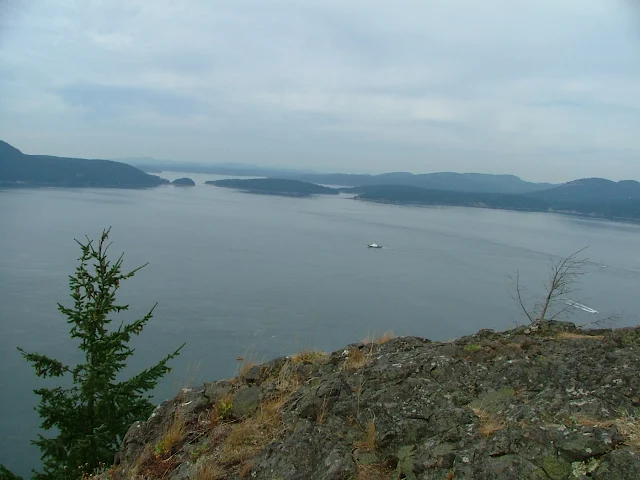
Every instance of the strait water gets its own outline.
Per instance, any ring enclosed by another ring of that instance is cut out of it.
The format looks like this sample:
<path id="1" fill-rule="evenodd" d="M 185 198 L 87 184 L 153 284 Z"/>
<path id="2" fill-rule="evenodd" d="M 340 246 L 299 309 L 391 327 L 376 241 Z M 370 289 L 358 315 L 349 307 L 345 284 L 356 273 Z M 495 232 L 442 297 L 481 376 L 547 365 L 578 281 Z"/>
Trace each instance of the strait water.
<path id="1" fill-rule="evenodd" d="M 309 347 L 332 351 L 375 333 L 392 330 L 398 335 L 418 335 L 441 341 L 473 333 L 481 328 L 507 329 L 523 319 L 509 294 L 516 269 L 531 294 L 540 293 L 549 268 L 549 256 L 567 255 L 589 244 L 585 255 L 591 258 L 574 299 L 601 312 L 596 315 L 576 310 L 573 322 L 585 323 L 613 313 L 624 314 L 618 325 L 639 324 L 636 296 L 640 290 L 640 226 L 564 216 L 461 208 L 428 208 L 385 205 L 355 201 L 343 196 L 296 198 L 254 195 L 203 185 L 202 181 L 221 177 L 188 174 L 199 184 L 194 188 L 163 187 L 147 190 L 71 189 L 34 189 L 0 190 L 0 373 L 3 387 L 0 397 L 0 462 L 27 477 L 31 468 L 38 467 L 39 451 L 28 443 L 37 433 L 39 419 L 33 409 L 38 400 L 31 390 L 44 385 L 16 351 L 16 345 L 70 362 L 78 359 L 68 336 L 68 325 L 57 311 L 56 302 L 69 304 L 67 280 L 76 265 L 79 249 L 73 238 L 98 237 L 104 227 L 112 226 L 113 256 L 125 252 L 125 269 L 150 264 L 121 286 L 119 300 L 132 304 L 131 310 L 121 317 L 126 320 L 143 314 L 157 301 L 156 315 L 135 343 L 136 353 L 126 374 L 143 368 L 186 341 L 182 355 L 173 363 L 174 369 L 154 391 L 157 402 L 173 396 L 177 389 L 188 384 L 230 377 L 238 367 L 237 356 L 261 361 Z M 386 248 L 375 250 L 365 248 L 373 240 Z M 168 172 L 161 176 L 171 179 L 184 175 Z"/>

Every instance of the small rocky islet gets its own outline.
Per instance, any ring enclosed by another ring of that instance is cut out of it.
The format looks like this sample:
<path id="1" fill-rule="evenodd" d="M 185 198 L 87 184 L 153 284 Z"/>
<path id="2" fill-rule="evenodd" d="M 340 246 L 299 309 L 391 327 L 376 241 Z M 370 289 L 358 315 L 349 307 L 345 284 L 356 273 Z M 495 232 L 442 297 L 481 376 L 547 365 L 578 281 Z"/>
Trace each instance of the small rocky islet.
<path id="1" fill-rule="evenodd" d="M 177 396 L 160 404 L 148 420 L 132 425 L 112 466 L 98 477 L 107 479 L 143 478 L 194 479 L 336 480 L 341 479 L 473 480 L 580 479 L 620 480 L 640 478 L 640 328 L 582 329 L 571 323 L 553 321 L 518 327 L 504 332 L 485 330 L 446 343 L 415 337 L 383 337 L 353 344 L 329 354 L 310 350 L 255 366 L 244 362 L 237 377 L 181 390 Z"/>
<path id="2" fill-rule="evenodd" d="M 190 187 L 192 186 L 196 186 L 196 184 L 192 179 L 187 177 L 182 177 L 184 178 L 179 178 L 172 181 L 172 185 L 177 186 L 186 186 Z"/>

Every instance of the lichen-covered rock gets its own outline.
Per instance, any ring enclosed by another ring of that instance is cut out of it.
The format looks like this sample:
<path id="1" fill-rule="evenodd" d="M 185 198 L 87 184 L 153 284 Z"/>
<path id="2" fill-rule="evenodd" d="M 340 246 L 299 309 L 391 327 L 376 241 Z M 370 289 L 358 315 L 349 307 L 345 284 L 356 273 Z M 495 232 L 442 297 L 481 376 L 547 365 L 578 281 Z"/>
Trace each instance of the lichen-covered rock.
<path id="1" fill-rule="evenodd" d="M 640 456 L 637 451 L 621 450 L 616 450 L 602 457 L 598 467 L 590 476 L 595 480 L 622 479 L 640 479 Z"/>
<path id="2" fill-rule="evenodd" d="M 148 421 L 131 426 L 119 455 L 120 468 L 110 473 L 117 478 L 154 477 L 154 472 L 170 470 L 166 478 L 242 478 L 295 480 L 372 479 L 500 479 L 507 480 L 640 479 L 640 425 L 636 408 L 640 407 L 640 336 L 638 329 L 584 331 L 567 322 L 548 322 L 499 333 L 488 330 L 444 344 L 414 337 L 399 337 L 383 343 L 354 344 L 323 357 L 308 355 L 280 358 L 250 369 L 237 379 L 206 384 L 203 388 L 183 390 L 174 400 L 161 404 Z"/>
<path id="3" fill-rule="evenodd" d="M 234 388 L 234 384 L 232 382 L 225 380 L 209 383 L 204 383 L 205 395 L 208 399 L 210 403 L 214 404 L 220 401 L 224 397 L 232 392 Z"/>
<path id="4" fill-rule="evenodd" d="M 233 402 L 232 413 L 235 418 L 239 419 L 247 417 L 256 411 L 260 403 L 260 388 L 253 386 L 249 386 L 239 389 L 233 398 Z"/>

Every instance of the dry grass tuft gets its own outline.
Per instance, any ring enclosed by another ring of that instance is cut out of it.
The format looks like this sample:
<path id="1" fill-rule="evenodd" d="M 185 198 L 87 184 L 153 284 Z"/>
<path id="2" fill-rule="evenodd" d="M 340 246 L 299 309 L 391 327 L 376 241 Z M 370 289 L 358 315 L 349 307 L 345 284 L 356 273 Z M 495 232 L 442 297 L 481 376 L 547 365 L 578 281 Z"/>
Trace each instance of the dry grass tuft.
<path id="1" fill-rule="evenodd" d="M 361 368 L 367 364 L 371 358 L 373 351 L 373 343 L 371 343 L 368 351 L 363 349 L 357 348 L 350 348 L 348 351 L 348 355 L 343 366 L 344 369 L 349 370 L 357 370 Z"/>
<path id="2" fill-rule="evenodd" d="M 613 426 L 616 422 L 609 420 L 602 420 L 589 416 L 579 414 L 572 417 L 574 423 L 584 426 L 589 427 L 600 427 L 604 428 Z"/>
<path id="3" fill-rule="evenodd" d="M 614 423 L 618 430 L 625 439 L 626 444 L 637 449 L 640 449 L 640 420 L 637 415 L 632 414 L 626 411 L 623 417 L 616 419 Z"/>
<path id="4" fill-rule="evenodd" d="M 186 429 L 183 418 L 178 415 L 174 415 L 173 421 L 158 443 L 156 444 L 155 451 L 156 455 L 162 458 L 167 458 L 175 453 L 186 437 Z"/>
<path id="5" fill-rule="evenodd" d="M 233 426 L 231 431 L 224 444 L 220 456 L 220 462 L 224 464 L 237 464 L 248 461 L 256 455 L 270 442 L 277 438 L 283 430 L 283 426 L 280 418 L 279 409 L 282 405 L 280 397 L 263 405 L 260 411 L 255 417 L 251 417 Z"/>
<path id="6" fill-rule="evenodd" d="M 479 421 L 479 425 L 478 430 L 483 437 L 488 437 L 494 434 L 494 433 L 503 429 L 506 427 L 506 423 L 498 418 L 494 415 L 480 408 L 472 408 L 473 413 L 478 417 Z"/>
<path id="7" fill-rule="evenodd" d="M 280 370 L 276 379 L 276 387 L 279 392 L 286 393 L 291 393 L 298 389 L 301 384 L 301 380 L 297 372 L 294 367 L 293 362 L 286 362 Z"/>
<path id="8" fill-rule="evenodd" d="M 368 335 L 363 339 L 362 343 L 367 344 L 375 344 L 379 345 L 384 344 L 395 338 L 393 331 L 386 331 L 381 335 L 376 337 L 375 335 Z"/>
<path id="9" fill-rule="evenodd" d="M 257 428 L 254 428 L 255 419 L 247 419 L 233 427 L 223 446 L 219 459 L 222 464 L 238 464 L 247 460 L 255 456 L 260 450 L 260 440 Z"/>
<path id="10" fill-rule="evenodd" d="M 357 461 L 357 467 L 356 480 L 387 480 L 392 477 L 393 471 L 388 465 L 382 462 L 373 464 L 363 464 Z"/>
<path id="11" fill-rule="evenodd" d="M 384 344 L 390 341 L 395 338 L 393 331 L 388 331 L 386 332 L 385 332 L 379 337 L 374 340 L 374 344 L 375 343 L 379 345 Z"/>
<path id="12" fill-rule="evenodd" d="M 376 450 L 377 446 L 377 441 L 376 437 L 377 435 L 375 421 L 375 417 L 373 417 L 367 423 L 364 428 L 364 435 L 362 440 L 356 444 L 357 448 L 358 448 L 364 451 L 372 451 Z"/>
<path id="13" fill-rule="evenodd" d="M 323 402 L 321 408 L 316 417 L 316 422 L 319 426 L 320 425 L 324 424 L 327 418 L 328 414 L 328 404 L 329 398 L 327 394 L 323 400 Z"/>
<path id="14" fill-rule="evenodd" d="M 134 478 L 147 478 L 154 479 L 163 478 L 179 465 L 178 461 L 174 456 L 164 459 L 158 456 L 151 445 L 148 445 L 143 452 L 138 458 L 132 469 L 132 474 Z"/>
<path id="15" fill-rule="evenodd" d="M 210 461 L 212 462 L 203 463 L 199 468 L 194 476 L 194 480 L 222 480 L 225 475 L 225 470 L 219 465 L 214 461 Z"/>
<path id="16" fill-rule="evenodd" d="M 310 349 L 306 349 L 302 351 L 291 356 L 291 361 L 295 363 L 310 363 L 314 364 L 327 358 L 328 354 L 322 351 Z"/>
<path id="17" fill-rule="evenodd" d="M 603 340 L 605 337 L 602 335 L 589 335 L 572 332 L 561 332 L 556 335 L 556 339 L 569 340 L 579 340 L 583 339 L 592 340 Z"/>
<path id="18" fill-rule="evenodd" d="M 239 360 L 239 365 L 238 376 L 242 378 L 246 376 L 246 375 L 254 366 L 258 365 L 258 363 L 253 361 L 247 361 L 241 360 L 240 362 Z"/>
<path id="19" fill-rule="evenodd" d="M 249 478 L 251 475 L 253 468 L 252 464 L 246 461 L 241 464 L 239 471 L 239 474 L 240 478 L 244 479 L 245 478 Z"/>
<path id="20" fill-rule="evenodd" d="M 279 393 L 262 403 L 257 414 L 231 426 L 231 431 L 225 440 L 220 453 L 220 463 L 227 465 L 245 464 L 259 453 L 266 445 L 280 436 L 285 429 L 281 419 L 280 412 L 295 390 L 300 386 L 300 382 L 291 368 L 285 368 L 290 364 L 285 364 L 279 374 L 276 383 Z"/>
<path id="21" fill-rule="evenodd" d="M 301 384 L 294 362 L 290 361 L 284 364 L 275 378 L 276 393 L 269 398 L 263 401 L 255 415 L 235 423 L 231 421 L 222 423 L 219 421 L 228 417 L 233 407 L 233 396 L 229 394 L 221 399 L 211 413 L 212 435 L 217 434 L 217 438 L 211 441 L 219 447 L 216 454 L 217 463 L 228 468 L 233 466 L 242 478 L 249 476 L 252 470 L 251 460 L 269 443 L 281 436 L 285 428 L 281 418 L 281 410 Z"/>

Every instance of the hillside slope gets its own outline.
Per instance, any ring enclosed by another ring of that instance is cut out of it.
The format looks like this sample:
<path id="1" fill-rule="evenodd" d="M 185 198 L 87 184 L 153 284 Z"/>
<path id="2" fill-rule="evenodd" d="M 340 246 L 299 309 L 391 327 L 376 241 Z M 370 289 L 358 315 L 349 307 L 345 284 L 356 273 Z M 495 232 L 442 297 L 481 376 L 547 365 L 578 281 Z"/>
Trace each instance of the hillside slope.
<path id="1" fill-rule="evenodd" d="M 0 186 L 39 186 L 62 187 L 108 187 L 133 188 L 150 187 L 168 183 L 168 181 L 156 176 L 150 175 L 136 168 L 126 164 L 107 160 L 94 160 L 37 155 L 27 155 L 5 142 L 0 141 Z"/>
<path id="2" fill-rule="evenodd" d="M 560 186 L 541 191 L 524 194 L 513 194 L 478 192 L 456 192 L 449 190 L 430 190 L 418 187 L 399 185 L 381 185 L 341 188 L 342 192 L 356 194 L 355 199 L 384 203 L 439 206 L 461 206 L 539 212 L 553 212 L 627 221 L 640 221 L 640 183 L 630 180 L 617 182 L 601 179 L 579 179 Z"/>
<path id="3" fill-rule="evenodd" d="M 309 351 L 256 366 L 244 365 L 239 377 L 182 390 L 176 398 L 163 402 L 146 422 L 135 423 L 126 435 L 116 463 L 100 478 L 237 479 L 333 480 L 342 479 L 511 480 L 640 479 L 640 421 L 636 413 L 640 403 L 640 329 L 580 330 L 570 323 L 552 322 L 547 324 L 519 327 L 501 334 L 485 329 L 472 336 L 445 343 L 414 337 L 387 338 L 350 345 L 329 355 Z"/>
<path id="4" fill-rule="evenodd" d="M 553 188 L 542 191 L 530 193 L 529 196 L 551 202 L 564 202 L 573 203 L 603 201 L 617 201 L 640 200 L 640 182 L 632 180 L 625 180 L 617 182 L 601 178 L 585 178 L 575 180 Z"/>

